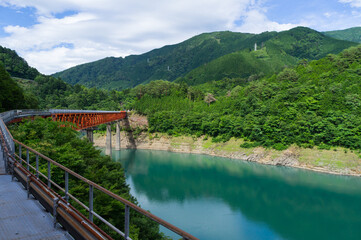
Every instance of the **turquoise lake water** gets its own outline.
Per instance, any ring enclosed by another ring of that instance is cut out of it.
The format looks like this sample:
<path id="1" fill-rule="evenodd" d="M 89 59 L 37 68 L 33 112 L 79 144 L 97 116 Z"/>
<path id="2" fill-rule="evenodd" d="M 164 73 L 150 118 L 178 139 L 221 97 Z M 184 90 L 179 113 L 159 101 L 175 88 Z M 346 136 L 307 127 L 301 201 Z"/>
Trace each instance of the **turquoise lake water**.
<path id="1" fill-rule="evenodd" d="M 125 169 L 127 182 L 131 188 L 131 192 L 138 200 L 141 207 L 199 238 L 206 240 L 240 239 L 244 240 L 271 239 L 288 239 L 293 240 L 316 239 L 361 239 L 361 178 L 323 174 L 302 170 L 284 167 L 268 166 L 238 160 L 202 155 L 174 153 L 165 151 L 137 150 L 113 151 L 113 160 L 120 161 Z M 175 239 L 180 238 L 163 228 L 161 230 Z"/>

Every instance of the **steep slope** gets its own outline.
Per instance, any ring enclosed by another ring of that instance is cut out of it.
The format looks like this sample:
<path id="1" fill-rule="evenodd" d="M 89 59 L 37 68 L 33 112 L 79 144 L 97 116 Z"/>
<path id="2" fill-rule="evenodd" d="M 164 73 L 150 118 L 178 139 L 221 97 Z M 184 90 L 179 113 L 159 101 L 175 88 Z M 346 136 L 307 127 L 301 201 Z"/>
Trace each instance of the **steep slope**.
<path id="1" fill-rule="evenodd" d="M 267 32 L 259 35 L 228 32 L 215 32 L 202 34 L 176 45 L 166 46 L 162 48 L 153 50 L 147 53 L 140 55 L 134 55 L 123 58 L 116 58 L 112 57 L 74 67 L 54 75 L 72 84 L 78 83 L 87 86 L 91 86 L 120 89 L 132 87 L 152 80 L 161 79 L 172 81 L 192 70 L 223 55 L 244 49 L 249 49 L 253 48 L 255 42 L 262 42 L 266 41 L 275 35 L 275 32 Z"/>
<path id="2" fill-rule="evenodd" d="M 34 80 L 37 75 L 39 75 L 39 72 L 34 68 L 30 67 L 26 61 L 22 58 L 13 50 L 0 46 L 0 63 L 12 77 L 16 77 Z"/>
<path id="3" fill-rule="evenodd" d="M 94 86 L 109 89 L 121 89 L 133 87 L 142 83 L 146 83 L 152 80 L 161 79 L 172 81 L 185 75 L 192 70 L 225 55 L 243 50 L 241 57 L 247 59 L 252 59 L 252 56 L 246 56 L 246 53 L 254 48 L 255 42 L 260 47 L 267 46 L 267 53 L 270 57 L 270 63 L 275 60 L 276 55 L 281 54 L 280 61 L 265 68 L 274 71 L 279 70 L 279 66 L 290 64 L 294 64 L 299 59 L 305 58 L 310 59 L 318 59 L 330 53 L 337 53 L 344 49 L 353 45 L 353 43 L 333 39 L 308 28 L 299 27 L 294 29 L 280 33 L 274 32 L 267 32 L 260 34 L 252 34 L 228 32 L 221 32 L 207 33 L 196 36 L 179 44 L 167 46 L 149 52 L 141 55 L 134 55 L 123 58 L 118 58 L 110 57 L 98 61 L 77 66 L 59 73 L 53 75 L 57 77 L 60 77 L 67 82 L 73 84 L 80 84 L 91 87 Z M 263 65 L 264 63 L 255 59 L 256 65 Z M 249 73 L 259 72 L 259 70 L 253 70 Z M 291 57 L 285 57 L 285 55 L 291 55 Z M 241 58 L 238 62 L 243 62 Z M 203 79 L 201 82 L 208 81 Z M 256 66 L 251 68 L 260 68 Z"/>
<path id="4" fill-rule="evenodd" d="M 138 98 L 135 103 L 134 109 L 141 113 L 148 115 L 149 128 L 150 132 L 164 132 L 177 135 L 187 134 L 212 136 L 214 141 L 226 141 L 233 137 L 241 138 L 254 142 L 244 142 L 243 147 L 260 146 L 273 147 L 280 150 L 294 144 L 304 147 L 318 146 L 324 149 L 338 146 L 357 150 L 361 148 L 361 85 L 360 81 L 361 71 L 361 46 L 352 47 L 337 55 L 331 54 L 322 59 L 303 63 L 293 68 L 287 68 L 278 74 L 267 78 L 263 78 L 243 86 L 239 85 L 232 88 L 223 96 L 218 96 L 213 101 L 209 101 L 205 98 L 196 99 L 191 97 L 195 87 L 173 83 L 172 88 L 157 95 L 148 94 L 154 88 L 154 84 L 142 85 L 141 93 L 148 93 L 141 95 L 137 94 Z"/>
<path id="5" fill-rule="evenodd" d="M 298 27 L 287 31 L 281 32 L 262 44 L 257 51 L 241 51 L 223 56 L 190 72 L 183 78 L 177 79 L 177 82 L 185 82 L 190 85 L 196 85 L 212 81 L 217 81 L 226 78 L 247 78 L 253 75 L 267 75 L 278 72 L 286 66 L 293 66 L 302 59 L 312 60 L 321 58 L 331 53 L 339 53 L 344 49 L 356 45 L 355 43 L 333 39 L 311 29 L 303 27 Z"/>
<path id="6" fill-rule="evenodd" d="M 351 28 L 343 30 L 332 31 L 322 32 L 326 35 L 332 37 L 336 39 L 345 40 L 354 42 L 361 43 L 361 27 L 353 27 L 355 28 Z"/>
<path id="7" fill-rule="evenodd" d="M 22 90 L 10 76 L 9 74 L 1 64 L 0 65 L 0 112 L 9 110 L 13 109 L 17 109 L 26 108 L 25 99 L 24 95 Z"/>

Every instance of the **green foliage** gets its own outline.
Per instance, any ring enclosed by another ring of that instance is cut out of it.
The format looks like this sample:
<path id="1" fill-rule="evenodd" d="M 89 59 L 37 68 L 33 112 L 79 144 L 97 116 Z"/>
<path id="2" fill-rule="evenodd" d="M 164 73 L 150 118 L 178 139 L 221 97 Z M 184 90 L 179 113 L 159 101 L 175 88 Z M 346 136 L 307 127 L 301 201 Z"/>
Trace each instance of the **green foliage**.
<path id="1" fill-rule="evenodd" d="M 132 95 L 128 95 L 129 90 L 125 90 L 121 93 L 114 90 L 109 91 L 103 90 L 98 90 L 94 88 L 89 89 L 79 85 L 73 86 L 57 78 L 40 74 L 36 69 L 29 67 L 25 60 L 18 56 L 15 51 L 6 48 L 0 47 L 0 111 L 14 109 L 39 108 L 43 109 L 54 108 L 83 109 L 114 110 L 120 110 L 126 108 L 133 100 Z"/>
<path id="2" fill-rule="evenodd" d="M 351 28 L 343 30 L 332 31 L 324 32 L 325 35 L 341 40 L 351 41 L 354 42 L 361 43 L 361 27 L 353 27 L 355 28 Z"/>
<path id="3" fill-rule="evenodd" d="M 136 199 L 129 194 L 129 186 L 125 183 L 124 171 L 119 162 L 114 162 L 107 156 L 103 156 L 90 142 L 85 139 L 80 139 L 79 133 L 69 127 L 61 127 L 59 122 L 54 122 L 50 119 L 44 119 L 40 118 L 33 121 L 27 121 L 17 125 L 12 125 L 10 129 L 14 138 L 83 176 L 96 183 L 108 189 L 122 197 L 135 203 L 137 203 Z M 115 200 L 97 191 L 94 196 L 94 203 L 95 211 L 113 224 L 121 229 L 124 224 L 124 206 Z M 131 222 L 130 231 L 132 239 L 164 239 L 160 233 L 158 225 L 134 211 L 131 211 Z M 88 185 L 74 178 L 70 177 L 69 183 L 70 189 L 70 193 L 78 197 L 83 203 L 88 204 Z M 51 171 L 52 180 L 64 187 L 64 174 L 60 169 L 53 167 Z M 46 162 L 41 160 L 39 168 L 46 174 Z M 109 230 L 106 232 L 111 233 L 110 229 L 96 219 L 96 224 L 100 225 L 102 229 Z M 120 239 L 119 235 L 112 234 L 116 239 Z M 85 214 L 85 211 L 81 211 Z"/>
<path id="4" fill-rule="evenodd" d="M 78 83 L 90 87 L 94 86 L 109 89 L 123 89 L 133 87 L 142 83 L 146 83 L 152 80 L 162 79 L 172 81 L 199 66 L 219 57 L 232 52 L 251 47 L 254 42 L 249 40 L 253 37 L 260 38 L 259 36 L 252 34 L 225 32 L 216 32 L 201 34 L 181 43 L 153 50 L 147 53 L 140 55 L 132 55 L 125 58 L 107 58 L 94 62 L 82 65 L 54 74 L 54 76 L 59 77 L 72 84 Z"/>
<path id="5" fill-rule="evenodd" d="M 257 51 L 244 50 L 225 55 L 199 67 L 193 70 L 184 77 L 175 80 L 178 82 L 184 82 L 190 85 L 197 85 L 206 83 L 212 81 L 218 81 L 227 78 L 233 78 L 248 79 L 246 81 L 253 81 L 252 76 L 263 75 L 268 75 L 279 72 L 286 66 L 294 66 L 302 59 L 318 59 L 323 57 L 330 53 L 338 53 L 344 49 L 356 45 L 353 43 L 333 39 L 311 29 L 302 27 L 298 27 L 287 31 L 281 32 L 276 34 L 272 33 L 269 38 L 264 40 Z"/>
<path id="6" fill-rule="evenodd" d="M 185 82 L 189 85 L 196 85 L 215 80 L 216 81 L 226 78 L 247 78 L 253 75 L 277 73 L 285 66 L 295 66 L 300 59 L 318 59 L 330 53 L 338 53 L 344 49 L 357 44 L 331 38 L 308 28 L 300 27 L 283 32 L 267 32 L 259 34 L 250 34 L 227 32 L 217 32 L 201 34 L 181 43 L 153 50 L 141 55 L 132 55 L 125 58 L 118 58 L 110 57 L 98 61 L 77 66 L 53 75 L 59 77 L 72 84 L 81 84 L 86 86 L 120 90 L 148 83 L 153 80 L 163 79 L 169 81 Z M 253 51 L 255 42 L 259 47 L 259 51 Z"/>
<path id="7" fill-rule="evenodd" d="M 33 100 L 31 95 L 24 94 L 23 90 L 17 85 L 15 81 L 13 81 L 7 71 L 0 65 L 0 112 L 9 110 L 14 109 L 21 109 L 37 107 L 37 103 Z"/>
<path id="8" fill-rule="evenodd" d="M 30 67 L 24 59 L 18 56 L 16 52 L 13 50 L 0 46 L 0 63 L 12 77 L 16 77 L 28 79 L 35 79 L 35 77 L 40 73 L 34 68 Z"/>
<path id="9" fill-rule="evenodd" d="M 150 132 L 165 132 L 171 134 L 199 134 L 211 136 L 214 141 L 223 141 L 232 137 L 242 137 L 263 146 L 282 150 L 293 144 L 305 147 L 319 146 L 324 149 L 330 146 L 339 146 L 358 150 L 361 146 L 361 86 L 360 82 L 361 72 L 361 47 L 352 47 L 337 55 L 329 55 L 322 59 L 309 62 L 303 61 L 294 68 L 286 68 L 279 74 L 246 83 L 233 79 L 231 84 L 226 85 L 224 80 L 206 83 L 208 89 L 217 89 L 219 85 L 233 88 L 220 91 L 216 101 L 209 105 L 202 100 L 192 100 L 182 95 L 173 94 L 175 91 L 169 90 L 168 96 L 159 95 L 155 97 L 145 96 L 137 99 L 133 107 L 140 112 L 148 115 Z M 246 143 L 241 147 L 248 147 L 254 143 Z M 173 84 L 172 88 L 177 89 L 179 85 Z M 144 85 L 145 89 L 151 85 Z M 188 92 L 191 87 L 185 88 Z"/>
<path id="10" fill-rule="evenodd" d="M 38 75 L 32 83 L 28 86 L 24 87 L 29 95 L 34 98 L 39 102 L 39 108 L 43 109 L 56 108 L 60 109 L 65 108 L 69 109 L 112 110 L 120 110 L 126 107 L 128 97 L 123 93 L 114 90 L 110 91 L 106 90 L 99 90 L 95 88 L 91 88 L 91 89 L 78 85 L 73 86 L 65 82 L 60 79 L 49 76 L 42 75 Z"/>

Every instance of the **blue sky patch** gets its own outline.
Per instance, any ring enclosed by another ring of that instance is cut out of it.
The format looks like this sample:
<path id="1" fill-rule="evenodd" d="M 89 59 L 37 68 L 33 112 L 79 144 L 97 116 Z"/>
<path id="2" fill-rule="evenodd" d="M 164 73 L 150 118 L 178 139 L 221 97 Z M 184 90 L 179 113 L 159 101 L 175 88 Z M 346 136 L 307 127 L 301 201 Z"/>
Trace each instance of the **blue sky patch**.
<path id="1" fill-rule="evenodd" d="M 74 49 L 74 45 L 73 43 L 61 42 L 61 43 L 56 45 L 52 47 L 52 49 L 64 47 L 64 48 L 73 49 Z"/>
<path id="2" fill-rule="evenodd" d="M 37 9 L 29 7 L 25 8 L 12 8 L 0 6 L 0 37 L 3 37 L 8 35 L 8 34 L 4 32 L 4 27 L 11 25 L 15 26 L 18 25 L 22 27 L 29 27 L 37 23 L 36 10 Z"/>
<path id="3" fill-rule="evenodd" d="M 58 13 L 54 14 L 54 17 L 58 19 L 61 19 L 65 17 L 75 15 L 79 13 L 80 12 L 74 11 L 68 10 L 70 11 L 65 11 L 61 13 Z"/>

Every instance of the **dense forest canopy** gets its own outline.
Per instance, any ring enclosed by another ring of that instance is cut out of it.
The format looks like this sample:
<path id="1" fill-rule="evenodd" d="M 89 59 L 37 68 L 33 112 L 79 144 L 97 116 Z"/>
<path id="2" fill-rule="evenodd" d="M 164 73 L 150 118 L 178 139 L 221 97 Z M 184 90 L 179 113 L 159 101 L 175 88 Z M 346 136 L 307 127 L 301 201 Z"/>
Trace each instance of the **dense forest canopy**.
<path id="1" fill-rule="evenodd" d="M 361 46 L 351 48 L 338 55 L 331 54 L 321 60 L 311 61 L 301 61 L 296 68 L 287 68 L 271 77 L 251 81 L 233 80 L 226 79 L 212 82 L 221 86 L 230 87 L 226 90 L 218 91 L 210 102 L 209 98 L 193 97 L 193 92 L 199 91 L 203 88 L 212 89 L 210 82 L 197 88 L 189 87 L 185 84 L 159 82 L 136 88 L 133 90 L 138 98 L 134 106 L 137 111 L 148 115 L 151 132 L 166 132 L 170 134 L 185 134 L 206 135 L 214 137 L 214 141 L 225 141 L 233 137 L 240 137 L 250 141 L 244 146 L 254 146 L 261 145 L 278 149 L 286 149 L 290 144 L 295 144 L 305 147 L 311 147 L 317 145 L 321 147 L 340 146 L 353 149 L 361 149 L 361 70 Z"/>
<path id="2" fill-rule="evenodd" d="M 353 27 L 355 28 L 351 28 L 343 30 L 329 31 L 323 33 L 326 35 L 332 37 L 336 39 L 349 41 L 361 43 L 361 27 Z"/>
<path id="3" fill-rule="evenodd" d="M 39 75 L 39 72 L 34 68 L 30 67 L 26 61 L 23 58 L 19 57 L 17 53 L 13 50 L 0 46 L 0 65 L 2 65 L 5 69 L 12 77 L 16 77 L 34 80 L 37 75 Z"/>
<path id="4" fill-rule="evenodd" d="M 32 108 L 37 107 L 37 103 L 33 96 L 24 92 L 10 76 L 3 66 L 0 63 L 0 112 L 9 110 L 13 109 Z"/>
<path id="5" fill-rule="evenodd" d="M 81 73 L 71 72 L 75 69 L 66 73 L 84 80 L 90 80 L 89 86 L 105 86 L 110 88 L 136 87 L 120 91 L 89 88 L 78 84 L 72 85 L 56 77 L 43 75 L 32 68 L 12 50 L 0 47 L 0 111 L 24 108 L 55 108 L 109 110 L 133 109 L 149 118 L 149 132 L 163 132 L 172 135 L 187 135 L 211 137 L 214 142 L 226 141 L 233 137 L 245 139 L 242 147 L 264 146 L 282 150 L 293 144 L 303 147 L 317 147 L 328 149 L 332 146 L 340 146 L 351 149 L 361 149 L 361 46 L 351 47 L 337 55 L 329 53 L 336 53 L 356 43 L 335 40 L 307 28 L 298 28 L 281 33 L 237 34 L 226 32 L 203 34 L 178 45 L 161 48 L 139 56 L 130 56 L 125 59 L 108 58 L 95 63 L 86 64 L 79 68 Z M 55 123 L 40 119 L 14 126 L 12 130 L 14 137 L 77 172 L 128 199 L 135 201 L 130 195 L 120 165 L 103 156 L 86 141 L 79 141 L 78 134 L 69 128 L 61 128 Z M 164 238 L 158 232 L 158 227 L 142 217 L 134 214 L 131 229 L 132 239 L 155 239 Z M 122 225 L 118 210 L 123 213 L 122 207 L 114 202 L 106 200 L 107 204 L 95 211 L 111 217 L 113 224 Z M 86 187 L 80 184 L 72 190 L 85 196 Z M 113 71 L 120 66 L 131 69 L 126 73 Z M 252 51 L 256 39 L 260 43 L 256 51 Z M 54 171 L 54 179 L 61 181 L 62 177 Z M 104 198 L 96 197 L 95 202 L 104 202 Z"/>
<path id="6" fill-rule="evenodd" d="M 12 125 L 10 130 L 14 138 L 32 148 L 53 159 L 88 179 L 110 190 L 114 193 L 134 203 L 137 203 L 136 199 L 129 193 L 129 187 L 126 183 L 123 169 L 119 162 L 113 162 L 109 156 L 104 156 L 86 139 L 81 139 L 78 132 L 69 127 L 61 127 L 60 123 L 47 119 L 38 118 L 33 121 L 27 121 L 20 124 Z M 96 192 L 94 196 L 94 210 L 114 225 L 121 229 L 124 224 L 124 205 L 100 192 Z M 145 240 L 146 239 L 166 239 L 163 235 L 159 233 L 159 227 L 156 223 L 134 211 L 130 211 L 130 237 L 133 239 Z M 88 184 L 79 181 L 75 178 L 69 177 L 69 192 L 88 205 Z M 51 167 L 51 174 L 52 180 L 64 187 L 64 172 L 55 167 Z M 107 232 L 111 234 L 115 239 L 122 239 L 119 235 L 115 233 L 99 220 L 95 218 L 95 223 Z M 40 161 L 39 169 L 46 175 L 47 164 L 46 161 Z M 76 206 L 78 205 L 71 200 L 71 203 Z M 86 211 L 82 210 L 83 214 L 87 215 Z M 84 209 L 80 206 L 79 209 Z"/>
<path id="7" fill-rule="evenodd" d="M 298 27 L 284 32 L 266 32 L 259 34 L 253 34 L 230 32 L 222 32 L 204 33 L 178 44 L 167 46 L 139 55 L 132 55 L 125 58 L 118 58 L 110 57 L 98 61 L 80 65 L 53 75 L 73 84 L 81 84 L 86 86 L 120 90 L 134 87 L 140 84 L 145 84 L 153 80 L 164 80 L 173 81 L 180 77 L 184 77 L 192 70 L 196 69 L 197 76 L 201 76 L 205 72 L 206 76 L 195 82 L 189 79 L 194 77 L 194 73 L 186 77 L 186 82 L 193 85 L 213 80 L 220 80 L 219 77 L 227 76 L 234 77 L 263 73 L 276 73 L 283 65 L 292 66 L 299 60 L 305 58 L 310 60 L 322 58 L 330 53 L 338 53 L 344 49 L 356 45 L 356 43 L 335 39 L 308 28 Z M 265 53 L 258 55 L 248 54 L 254 48 L 255 42 L 260 48 L 265 48 Z M 232 54 L 232 56 L 219 61 L 204 69 L 204 65 L 228 54 Z M 243 72 L 248 66 L 252 67 L 250 71 Z M 215 67 L 211 74 L 207 71 Z M 237 61 L 229 66 L 230 61 Z M 242 54 L 235 55 L 238 51 Z M 266 65 L 263 70 L 261 65 Z M 198 66 L 203 69 L 197 70 Z"/>

